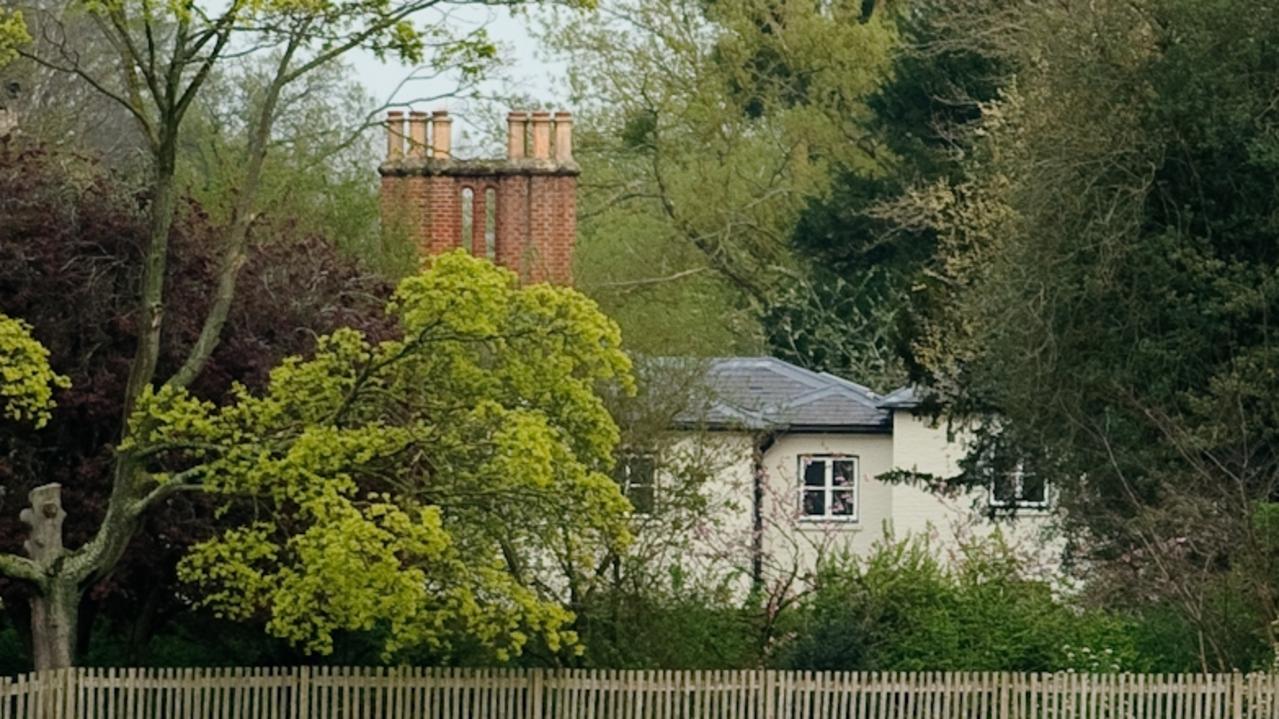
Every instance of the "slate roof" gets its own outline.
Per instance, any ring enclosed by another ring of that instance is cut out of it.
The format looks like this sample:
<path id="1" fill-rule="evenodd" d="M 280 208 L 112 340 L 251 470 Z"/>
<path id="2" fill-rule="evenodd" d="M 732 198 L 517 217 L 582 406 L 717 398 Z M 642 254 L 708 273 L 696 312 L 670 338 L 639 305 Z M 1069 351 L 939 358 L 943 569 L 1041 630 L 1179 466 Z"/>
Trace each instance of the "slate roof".
<path id="1" fill-rule="evenodd" d="M 710 398 L 696 415 L 684 418 L 689 422 L 722 428 L 881 432 L 890 431 L 891 411 L 878 405 L 883 398 L 864 386 L 830 374 L 813 372 L 775 358 L 767 357 L 731 357 L 707 361 L 706 384 Z"/>
<path id="2" fill-rule="evenodd" d="M 893 391 L 883 397 L 878 404 L 879 408 L 892 409 L 905 409 L 918 407 L 921 401 L 915 388 L 911 386 L 904 386 Z"/>

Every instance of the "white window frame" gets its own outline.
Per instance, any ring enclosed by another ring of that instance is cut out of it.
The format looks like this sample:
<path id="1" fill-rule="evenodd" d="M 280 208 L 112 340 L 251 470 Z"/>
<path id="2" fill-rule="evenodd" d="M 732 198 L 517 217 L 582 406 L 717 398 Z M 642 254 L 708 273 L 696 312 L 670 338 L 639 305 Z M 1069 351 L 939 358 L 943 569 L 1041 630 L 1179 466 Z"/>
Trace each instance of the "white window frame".
<path id="1" fill-rule="evenodd" d="M 1023 462 L 1018 461 L 1008 476 L 1013 486 L 1014 499 L 998 499 L 996 495 L 996 486 L 992 483 L 988 489 L 988 498 L 989 506 L 993 508 L 1022 509 L 1043 511 L 1050 509 L 1051 492 L 1052 488 L 1050 483 L 1044 480 L 1043 485 L 1043 500 L 1028 500 L 1023 498 L 1023 481 L 1028 474 L 1034 475 L 1025 471 Z"/>
<path id="2" fill-rule="evenodd" d="M 855 523 L 859 521 L 860 513 L 860 459 L 857 455 L 837 454 L 804 454 L 797 457 L 798 503 L 798 515 L 800 521 L 814 523 Z M 823 485 L 825 513 L 821 515 L 809 514 L 805 510 L 805 496 L 808 491 L 816 491 L 805 484 L 805 471 L 807 464 L 817 460 L 826 464 L 825 480 Z M 835 492 L 833 480 L 835 462 L 850 462 L 854 465 L 851 474 L 851 489 L 840 492 L 851 495 L 853 504 L 852 514 L 832 514 L 830 510 Z"/>
<path id="3" fill-rule="evenodd" d="M 623 475 L 618 483 L 623 495 L 631 503 L 634 516 L 649 516 L 657 511 L 658 496 L 660 481 L 656 454 L 652 452 L 636 451 L 623 451 L 618 458 L 618 472 Z M 652 468 L 651 482 L 645 483 L 632 481 L 632 463 L 636 460 L 647 460 Z M 631 491 L 633 487 L 643 487 L 647 485 L 651 487 L 651 503 L 649 511 L 644 511 L 637 507 L 631 497 Z"/>

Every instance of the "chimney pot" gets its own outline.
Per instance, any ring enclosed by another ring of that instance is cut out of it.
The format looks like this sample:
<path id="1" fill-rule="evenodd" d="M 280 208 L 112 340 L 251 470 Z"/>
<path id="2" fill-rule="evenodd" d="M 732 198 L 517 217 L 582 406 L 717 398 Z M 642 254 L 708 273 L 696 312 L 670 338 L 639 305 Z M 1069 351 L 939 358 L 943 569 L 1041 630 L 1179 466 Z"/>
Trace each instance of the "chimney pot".
<path id="1" fill-rule="evenodd" d="M 452 119 L 448 116 L 448 112 L 444 110 L 436 110 L 432 116 L 432 155 L 435 160 L 446 160 L 451 158 L 451 129 Z"/>
<path id="2" fill-rule="evenodd" d="M 409 140 L 408 157 L 416 160 L 425 159 L 427 152 L 427 113 L 420 111 L 410 111 L 409 116 Z"/>
<path id="3" fill-rule="evenodd" d="M 567 163 L 572 161 L 572 116 L 570 112 L 560 111 L 554 114 L 555 126 L 555 159 L 561 163 Z"/>
<path id="4" fill-rule="evenodd" d="M 388 111 L 386 123 L 387 131 L 387 148 L 386 159 L 390 162 L 400 161 L 403 156 L 404 128 L 403 112 L 399 111 Z"/>
<path id="5" fill-rule="evenodd" d="M 550 158 L 550 144 L 551 114 L 546 111 L 536 111 L 532 113 L 533 137 L 533 158 L 540 160 L 546 160 Z"/>
<path id="6" fill-rule="evenodd" d="M 513 160 L 523 159 L 526 154 L 526 125 L 529 113 L 521 111 L 510 111 L 508 115 L 508 144 L 507 148 L 508 159 Z"/>

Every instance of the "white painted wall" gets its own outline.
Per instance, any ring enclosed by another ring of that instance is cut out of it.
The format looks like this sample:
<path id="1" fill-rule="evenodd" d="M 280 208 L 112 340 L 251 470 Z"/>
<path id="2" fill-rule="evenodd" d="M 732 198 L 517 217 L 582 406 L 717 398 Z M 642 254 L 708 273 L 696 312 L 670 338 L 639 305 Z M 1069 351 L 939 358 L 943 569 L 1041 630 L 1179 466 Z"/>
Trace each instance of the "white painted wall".
<path id="1" fill-rule="evenodd" d="M 875 541 L 883 537 L 885 522 L 891 522 L 893 507 L 892 499 L 893 487 L 874 478 L 892 468 L 892 436 L 887 434 L 787 434 L 779 437 L 764 455 L 765 485 L 763 513 L 765 521 L 764 544 L 765 553 L 773 571 L 785 573 L 797 566 L 804 572 L 811 571 L 821 553 L 845 551 L 858 554 L 867 552 Z M 853 455 L 858 459 L 857 496 L 857 521 L 824 521 L 801 517 L 800 510 L 800 458 L 806 455 L 831 455 Z"/>
<path id="2" fill-rule="evenodd" d="M 986 490 L 978 489 L 955 495 L 944 495 L 917 484 L 897 484 L 893 489 L 893 510 L 894 528 L 898 536 L 928 534 L 941 552 L 955 548 L 961 539 L 988 536 L 998 529 L 1010 544 L 1046 572 L 1056 571 L 1064 545 L 1053 533 L 1051 511 L 1020 510 L 1013 519 L 990 520 L 982 511 L 989 498 Z M 966 454 L 971 433 L 967 428 L 948 426 L 944 420 L 935 422 L 906 408 L 893 412 L 893 465 L 898 469 L 930 474 L 940 478 L 951 477 L 960 472 L 959 462 Z"/>
<path id="3" fill-rule="evenodd" d="M 778 435 L 763 456 L 764 479 L 763 538 L 765 575 L 775 578 L 797 570 L 800 576 L 811 572 L 820 556 L 840 552 L 864 554 L 890 536 L 897 540 L 926 533 L 940 553 L 955 549 L 961 539 L 988 535 L 998 527 L 1010 543 L 1049 570 L 1056 567 L 1062 544 L 1048 533 L 1051 514 L 1023 512 L 1014 520 L 991 521 L 980 510 L 986 500 L 985 489 L 948 497 L 914 484 L 890 484 L 876 477 L 896 468 L 949 478 L 959 471 L 958 463 L 966 451 L 966 432 L 951 433 L 946 427 L 906 410 L 895 410 L 891 433 L 796 433 Z M 744 575 L 749 566 L 749 551 L 753 522 L 752 511 L 754 434 L 716 433 L 718 451 L 726 452 L 719 471 L 707 488 L 713 513 L 693 541 L 690 560 L 721 576 L 734 570 Z M 857 521 L 824 521 L 801 518 L 799 458 L 806 455 L 847 455 L 859 458 Z"/>

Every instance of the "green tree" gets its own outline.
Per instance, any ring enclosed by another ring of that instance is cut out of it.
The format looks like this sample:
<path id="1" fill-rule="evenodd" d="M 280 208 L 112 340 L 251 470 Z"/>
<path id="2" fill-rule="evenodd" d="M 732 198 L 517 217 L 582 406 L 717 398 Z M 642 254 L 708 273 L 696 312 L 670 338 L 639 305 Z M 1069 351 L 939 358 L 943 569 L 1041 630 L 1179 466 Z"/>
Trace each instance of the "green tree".
<path id="1" fill-rule="evenodd" d="M 181 577 L 199 587 L 196 601 L 231 619 L 266 615 L 268 631 L 314 652 L 329 651 L 335 631 L 385 628 L 386 653 L 423 645 L 442 651 L 458 636 L 477 641 L 502 659 L 518 653 L 533 635 L 555 649 L 575 641 L 560 597 L 535 590 L 544 560 L 589 566 L 604 551 L 618 551 L 628 540 L 626 503 L 608 473 L 618 432 L 595 388 L 607 380 L 629 386 L 629 362 L 620 349 L 618 328 L 576 291 L 542 285 L 521 289 L 514 274 L 458 252 L 437 258 L 427 272 L 403 280 L 388 310 L 399 322 L 404 338 L 372 343 L 355 330 L 340 330 L 320 340 L 313 358 L 291 358 L 274 370 L 264 392 L 236 389 L 232 401 L 218 407 L 172 385 L 143 392 L 118 454 L 146 479 L 145 490 L 130 498 L 126 510 L 136 516 L 177 492 L 205 492 L 221 498 L 227 525 L 219 535 L 193 547 L 178 569 Z M 0 567 L 56 598 L 56 578 L 43 561 L 3 554 Z M 71 577 L 85 575 L 93 555 L 72 550 L 54 558 Z"/>
<path id="2" fill-rule="evenodd" d="M 813 275 L 813 281 L 795 287 L 766 314 L 764 324 L 771 353 L 805 366 L 851 377 L 886 389 L 900 385 L 906 377 L 905 348 L 915 330 L 915 318 L 927 298 L 916 290 L 927 282 L 926 271 L 936 249 L 936 234 L 930 227 L 895 220 L 891 209 L 901 196 L 920 184 L 950 181 L 960 175 L 970 138 L 965 127 L 980 118 L 980 104 L 995 99 L 1003 74 L 996 59 L 961 45 L 949 44 L 949 28 L 945 24 L 947 2 L 934 0 L 912 0 L 888 5 L 885 10 L 899 35 L 884 82 L 867 98 L 863 126 L 874 141 L 875 165 L 837 167 L 830 192 L 810 200 L 792 233 L 794 247 Z"/>
<path id="3" fill-rule="evenodd" d="M 2 67 L 13 59 L 17 54 L 14 48 L 30 41 L 30 36 L 20 11 L 6 9 L 0 13 L 0 67 Z"/>
<path id="4" fill-rule="evenodd" d="M 1238 617 L 1254 616 L 1252 633 L 1274 644 L 1276 619 L 1275 546 L 1259 517 L 1278 496 L 1276 346 L 1268 325 L 1276 309 L 1276 163 L 1275 76 L 1278 4 L 1145 0 L 1070 7 L 979 2 L 954 3 L 946 19 L 951 41 L 987 56 L 1007 70 L 1001 98 L 985 105 L 962 180 L 923 188 L 901 207 L 900 219 L 924 224 L 938 232 L 939 254 L 930 271 L 935 302 L 914 352 L 934 395 L 954 414 L 982 418 L 984 431 L 960 481 L 984 485 L 1019 463 L 1053 481 L 1080 553 L 1097 563 L 1107 596 L 1175 606 L 1200 637 L 1200 668 L 1224 670 L 1256 663 L 1253 646 L 1235 641 Z"/>
<path id="5" fill-rule="evenodd" d="M 279 114 L 261 176 L 257 204 L 259 217 L 268 219 L 254 226 L 256 236 L 279 234 L 323 236 L 339 250 L 385 276 L 398 279 L 417 271 L 420 259 L 417 247 L 405 237 L 379 228 L 378 177 L 371 169 L 371 160 L 385 151 L 380 105 L 357 80 L 351 66 L 336 61 L 307 74 L 280 100 Z M 178 184 L 221 223 L 233 213 L 243 175 L 240 163 L 250 138 L 244 118 L 253 115 L 267 94 L 263 92 L 274 69 L 270 56 L 224 66 L 208 80 L 209 89 L 201 98 L 184 128 L 179 148 Z M 466 89 L 460 85 L 434 97 L 415 97 L 414 102 L 428 102 Z M 272 217 L 280 227 L 268 226 Z"/>
<path id="6" fill-rule="evenodd" d="M 126 109 L 145 141 L 148 236 L 140 260 L 141 276 L 137 286 L 137 340 L 124 397 L 124 417 L 131 417 L 142 397 L 154 395 L 157 384 L 166 388 L 160 395 L 189 386 L 200 375 L 219 342 L 244 261 L 252 223 L 258 215 L 266 159 L 287 94 L 312 73 L 357 49 L 465 73 L 481 71 L 494 50 L 480 29 L 460 36 L 450 33 L 446 14 L 437 15 L 434 24 L 415 26 L 412 21 L 441 4 L 439 0 L 410 0 L 370 3 L 329 0 L 303 5 L 272 0 L 237 0 L 209 8 L 191 0 L 158 8 L 146 2 L 85 0 L 74 4 L 71 12 L 91 17 L 105 44 L 119 54 L 119 61 L 104 68 L 84 66 L 75 48 L 63 42 L 27 46 L 17 32 L 6 32 L 0 52 L 16 52 L 23 58 L 81 81 Z M 156 377 L 162 335 L 166 327 L 166 268 L 179 188 L 178 177 L 181 133 L 195 103 L 211 89 L 209 81 L 216 71 L 246 53 L 259 53 L 272 59 L 253 110 L 244 121 L 244 141 L 235 164 L 241 171 L 217 241 L 221 254 L 216 285 L 200 331 L 179 368 L 170 377 Z M 76 608 L 86 587 L 115 567 L 135 532 L 153 482 L 145 466 L 121 452 L 114 459 L 113 491 L 96 535 L 67 559 L 38 568 L 27 558 L 5 556 L 0 571 L 38 587 L 33 604 L 33 633 L 37 668 L 63 667 L 73 662 L 70 626 L 74 628 Z M 45 36 L 57 37 L 58 16 L 26 17 Z"/>
<path id="7" fill-rule="evenodd" d="M 892 25 L 881 12 L 864 17 L 859 4 L 774 3 L 750 0 L 625 2 L 588 16 L 562 15 L 543 31 L 544 41 L 568 60 L 571 85 L 585 132 L 574 149 L 583 167 L 581 249 L 576 268 L 582 283 L 651 353 L 758 351 L 762 343 L 759 315 L 811 277 L 792 252 L 790 236 L 807 203 L 828 191 L 833 167 L 874 165 L 872 139 L 864 130 L 865 100 L 881 80 L 895 39 Z"/>

